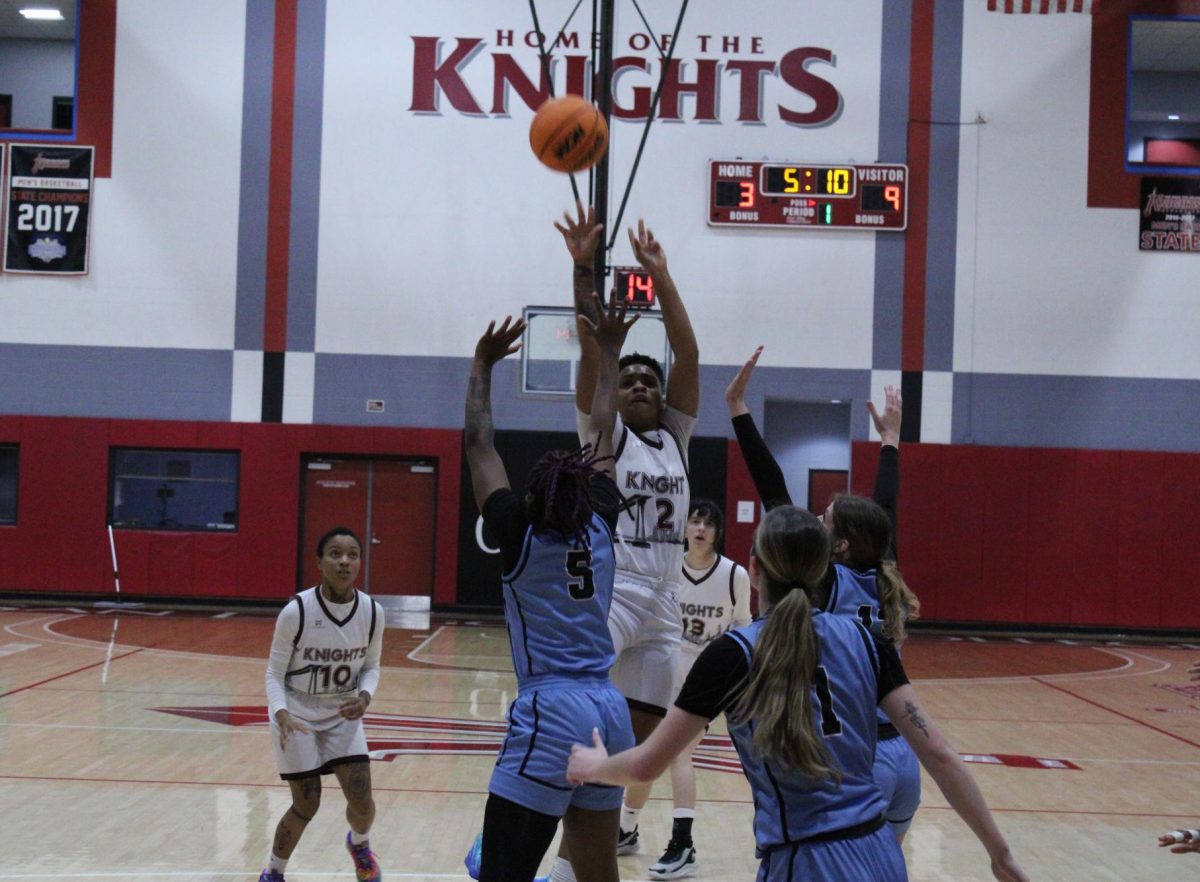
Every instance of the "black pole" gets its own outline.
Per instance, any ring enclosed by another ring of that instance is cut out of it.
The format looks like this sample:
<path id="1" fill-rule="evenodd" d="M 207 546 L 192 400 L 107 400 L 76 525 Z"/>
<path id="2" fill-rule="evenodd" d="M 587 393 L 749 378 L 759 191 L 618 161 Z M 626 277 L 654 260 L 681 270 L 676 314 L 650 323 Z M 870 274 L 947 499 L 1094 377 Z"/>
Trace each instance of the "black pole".
<path id="1" fill-rule="evenodd" d="M 600 0 L 598 69 L 594 81 L 594 99 L 609 129 L 609 147 L 596 165 L 592 201 L 596 211 L 596 223 L 607 224 L 608 213 L 609 161 L 611 154 L 612 124 L 611 126 L 614 9 L 615 0 Z M 603 235 L 595 254 L 594 275 L 602 301 L 605 296 L 608 249 L 603 246 L 607 235 Z M 611 232 L 605 229 L 605 234 Z"/>

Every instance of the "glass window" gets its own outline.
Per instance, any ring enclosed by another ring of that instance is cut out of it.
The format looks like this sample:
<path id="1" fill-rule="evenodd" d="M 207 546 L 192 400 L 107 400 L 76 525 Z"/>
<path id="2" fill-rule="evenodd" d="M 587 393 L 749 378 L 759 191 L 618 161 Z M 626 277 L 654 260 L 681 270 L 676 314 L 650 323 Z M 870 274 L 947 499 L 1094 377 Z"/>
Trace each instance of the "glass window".
<path id="1" fill-rule="evenodd" d="M 1130 41 L 1126 149 L 1126 162 L 1129 169 L 1146 172 L 1145 166 L 1158 167 L 1154 170 L 1175 174 L 1200 174 L 1200 18 L 1135 17 L 1130 19 Z"/>
<path id="2" fill-rule="evenodd" d="M 0 446 L 0 524 L 15 524 L 17 515 L 18 454 L 18 448 L 14 446 Z"/>
<path id="3" fill-rule="evenodd" d="M 114 449 L 112 454 L 109 521 L 115 528 L 203 531 L 233 531 L 237 526 L 239 454 L 232 452 L 170 450 Z"/>
<path id="4" fill-rule="evenodd" d="M 40 0 L 29 4 L 0 4 L 0 127 L 31 132 L 71 132 L 74 128 L 76 77 L 78 0 Z M 42 13 L 34 17 L 26 17 L 31 13 Z M 32 7 L 20 12 L 22 6 Z"/>

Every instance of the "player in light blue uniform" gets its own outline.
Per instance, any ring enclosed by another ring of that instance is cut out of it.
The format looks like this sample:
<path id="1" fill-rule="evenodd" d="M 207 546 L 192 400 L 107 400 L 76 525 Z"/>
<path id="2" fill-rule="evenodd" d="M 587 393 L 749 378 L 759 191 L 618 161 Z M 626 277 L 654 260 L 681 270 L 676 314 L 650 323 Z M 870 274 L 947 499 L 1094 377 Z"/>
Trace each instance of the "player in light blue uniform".
<path id="1" fill-rule="evenodd" d="M 875 633 L 899 646 L 903 641 L 905 622 L 919 614 L 919 603 L 895 566 L 894 535 L 899 487 L 899 440 L 903 402 L 898 389 L 885 387 L 885 406 L 882 414 L 868 401 L 873 422 L 881 438 L 880 461 L 872 500 L 841 494 L 826 507 L 822 520 L 831 537 L 831 565 L 822 582 L 821 607 L 824 611 L 856 618 Z M 918 758 L 884 714 L 879 713 L 875 775 L 887 804 L 884 815 L 898 841 L 903 841 L 919 805 L 921 782 Z M 742 453 L 766 508 L 792 503 L 781 469 L 758 432 L 744 400 L 745 389 L 763 347 L 759 347 L 728 387 L 725 397 Z"/>
<path id="2" fill-rule="evenodd" d="M 629 326 L 622 313 L 600 309 L 592 330 L 602 355 L 592 412 L 593 445 L 574 452 L 551 451 L 534 464 L 523 498 L 511 489 L 505 468 L 494 446 L 489 383 L 494 363 L 519 349 L 524 321 L 491 323 L 477 345 L 467 394 L 465 444 L 475 498 L 502 555 L 505 614 L 519 692 L 508 713 L 508 729 L 490 783 L 480 847 L 479 879 L 483 882 L 520 882 L 532 879 L 561 819 L 572 853 L 580 855 L 580 882 L 616 882 L 618 874 L 613 843 L 617 836 L 622 790 L 615 786 L 570 784 L 565 775 L 571 745 L 595 732 L 617 751 L 634 743 L 627 702 L 608 679 L 615 653 L 607 625 L 615 572 L 613 529 L 620 497 L 612 480 L 611 435 L 615 412 L 618 353 Z"/>
<path id="3" fill-rule="evenodd" d="M 793 506 L 779 506 L 767 513 L 755 534 L 749 567 L 752 583 L 759 593 L 760 620 L 716 639 L 697 659 L 672 710 L 646 742 L 621 754 L 609 756 L 597 732 L 589 749 L 579 745 L 573 750 L 567 776 L 571 781 L 621 784 L 652 779 L 719 713 L 724 712 L 754 795 L 754 832 L 760 864 L 758 882 L 904 882 L 907 876 L 900 847 L 882 819 L 883 798 L 872 776 L 876 728 L 874 706 L 879 705 L 913 748 L 949 802 L 987 849 L 994 877 L 1003 882 L 1027 882 L 968 770 L 922 709 L 893 645 L 874 636 L 856 620 L 814 610 L 812 599 L 828 566 L 829 536 L 818 518 Z"/>

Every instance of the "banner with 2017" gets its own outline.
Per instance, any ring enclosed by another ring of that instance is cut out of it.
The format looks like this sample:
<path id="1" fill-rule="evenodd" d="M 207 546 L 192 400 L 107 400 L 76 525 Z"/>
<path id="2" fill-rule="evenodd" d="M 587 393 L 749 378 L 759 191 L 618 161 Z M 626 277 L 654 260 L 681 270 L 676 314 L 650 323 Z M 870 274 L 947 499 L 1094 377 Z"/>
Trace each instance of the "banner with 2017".
<path id="1" fill-rule="evenodd" d="M 64 275 L 81 275 L 88 273 L 88 240 L 93 169 L 93 147 L 10 144 L 8 154 L 8 203 L 3 268 L 7 272 Z"/>

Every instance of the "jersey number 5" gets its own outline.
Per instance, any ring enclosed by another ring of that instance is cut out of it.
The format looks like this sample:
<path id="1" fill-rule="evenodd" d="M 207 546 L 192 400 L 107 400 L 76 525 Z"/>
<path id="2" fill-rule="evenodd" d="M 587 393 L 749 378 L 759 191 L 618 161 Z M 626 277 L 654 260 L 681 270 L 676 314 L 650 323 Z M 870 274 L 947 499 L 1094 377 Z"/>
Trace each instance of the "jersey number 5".
<path id="1" fill-rule="evenodd" d="M 580 601 L 591 599 L 595 594 L 593 571 L 591 565 L 590 548 L 567 551 L 566 558 L 566 569 L 568 574 L 576 579 L 567 583 L 568 590 L 571 598 Z"/>

